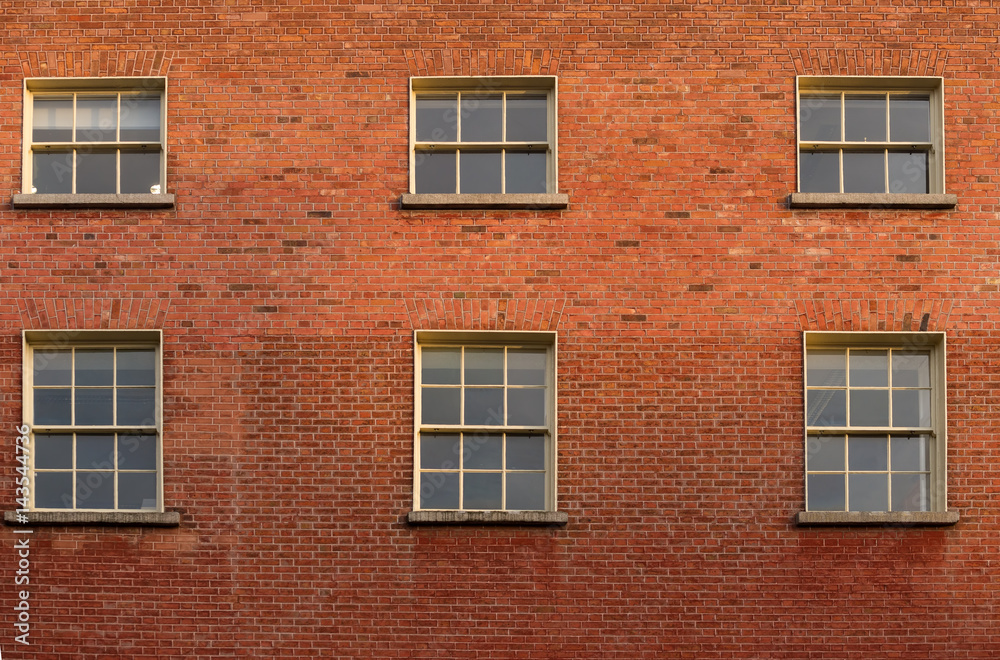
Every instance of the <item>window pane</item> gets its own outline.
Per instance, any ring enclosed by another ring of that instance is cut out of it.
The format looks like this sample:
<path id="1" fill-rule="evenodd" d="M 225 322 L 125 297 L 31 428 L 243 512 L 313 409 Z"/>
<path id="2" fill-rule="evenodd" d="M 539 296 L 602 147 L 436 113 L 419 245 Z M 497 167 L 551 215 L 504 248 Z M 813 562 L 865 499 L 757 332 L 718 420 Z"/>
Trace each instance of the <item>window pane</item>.
<path id="1" fill-rule="evenodd" d="M 800 99 L 800 141 L 841 141 L 841 102 L 839 96 L 819 96 L 803 95 Z"/>
<path id="2" fill-rule="evenodd" d="M 457 388 L 433 388 L 423 387 L 422 392 L 422 424 L 460 424 L 460 396 L 461 390 Z"/>
<path id="3" fill-rule="evenodd" d="M 117 138 L 117 96 L 103 96 L 99 97 L 77 97 L 77 115 L 76 142 L 114 142 Z"/>
<path id="4" fill-rule="evenodd" d="M 507 473 L 506 509 L 511 510 L 545 510 L 545 474 L 536 472 L 520 473 Z"/>
<path id="5" fill-rule="evenodd" d="M 153 434 L 118 434 L 118 468 L 134 470 L 155 470 L 157 466 L 157 436 Z"/>
<path id="6" fill-rule="evenodd" d="M 44 151 L 34 150 L 33 154 L 32 173 L 32 184 L 34 191 L 40 194 L 68 194 L 72 192 L 73 153 L 69 151 Z"/>
<path id="7" fill-rule="evenodd" d="M 92 469 L 111 470 L 115 469 L 115 458 L 114 451 L 115 435 L 95 435 L 79 434 L 77 438 L 77 444 L 76 465 L 77 469 Z"/>
<path id="8" fill-rule="evenodd" d="M 76 355 L 76 386 L 110 386 L 114 384 L 114 350 L 77 350 Z"/>
<path id="9" fill-rule="evenodd" d="M 813 474 L 807 476 L 807 491 L 808 511 L 845 511 L 845 475 L 841 474 L 828 475 L 824 474 Z"/>
<path id="10" fill-rule="evenodd" d="M 72 142 L 72 98 L 46 98 L 36 97 L 33 104 L 32 123 L 32 142 Z"/>
<path id="11" fill-rule="evenodd" d="M 888 436 L 870 436 L 850 435 L 848 441 L 848 469 L 852 471 L 883 471 L 888 469 Z"/>
<path id="12" fill-rule="evenodd" d="M 843 165 L 844 177 L 844 193 L 885 193 L 885 152 L 845 152 Z"/>
<path id="13" fill-rule="evenodd" d="M 449 96 L 417 96 L 416 101 L 416 140 L 420 142 L 457 142 L 457 122 L 458 114 L 457 95 Z"/>
<path id="14" fill-rule="evenodd" d="M 845 123 L 845 140 L 851 142 L 884 142 L 887 138 L 886 120 L 886 96 L 854 96 L 846 95 L 844 103 Z"/>
<path id="15" fill-rule="evenodd" d="M 463 151 L 460 156 L 460 192 L 466 194 L 488 194 L 501 192 L 502 153 L 498 152 L 477 152 Z"/>
<path id="16" fill-rule="evenodd" d="M 508 385 L 546 385 L 547 350 L 543 349 L 509 349 L 508 354 Z"/>
<path id="17" fill-rule="evenodd" d="M 423 348 L 421 352 L 421 381 L 425 384 L 460 384 L 461 348 Z"/>
<path id="18" fill-rule="evenodd" d="M 115 151 L 87 151 L 77 150 L 77 177 L 76 194 L 116 194 L 117 155 Z"/>
<path id="19" fill-rule="evenodd" d="M 118 509 L 158 509 L 157 495 L 157 473 L 118 473 Z"/>
<path id="20" fill-rule="evenodd" d="M 160 153 L 156 151 L 133 152 L 129 151 L 122 151 L 120 155 L 121 163 L 121 184 L 120 193 L 125 194 L 149 194 L 153 192 L 153 186 L 160 185 Z"/>
<path id="21" fill-rule="evenodd" d="M 72 424 L 71 413 L 72 409 L 71 398 L 71 390 L 67 388 L 45 389 L 36 388 L 34 392 L 34 425 L 68 425 Z"/>
<path id="22" fill-rule="evenodd" d="M 420 469 L 425 470 L 449 470 L 460 469 L 461 440 L 460 434 L 441 434 L 421 433 L 420 438 Z"/>
<path id="23" fill-rule="evenodd" d="M 893 409 L 892 414 L 892 425 L 902 427 L 930 427 L 931 421 L 930 390 L 894 390 L 892 394 Z"/>
<path id="24" fill-rule="evenodd" d="M 889 426 L 889 403 L 888 390 L 855 390 L 850 392 L 850 426 L 878 426 L 882 427 Z"/>
<path id="25" fill-rule="evenodd" d="M 66 350 L 35 350 L 33 356 L 34 385 L 38 386 L 57 385 L 72 385 L 72 351 Z"/>
<path id="26" fill-rule="evenodd" d="M 114 388 L 87 388 L 75 390 L 75 423 L 79 425 L 114 425 L 113 410 L 113 402 Z"/>
<path id="27" fill-rule="evenodd" d="M 547 95 L 532 94 L 528 95 L 507 94 L 506 142 L 547 142 L 548 117 L 547 110 Z"/>
<path id="28" fill-rule="evenodd" d="M 69 434 L 36 434 L 34 439 L 35 445 L 34 468 L 39 469 L 73 469 L 73 436 Z"/>
<path id="29" fill-rule="evenodd" d="M 68 509 L 73 508 L 73 472 L 60 473 L 36 472 L 33 479 L 34 493 L 34 504 L 36 508 L 51 509 Z"/>
<path id="30" fill-rule="evenodd" d="M 849 495 L 849 511 L 888 511 L 888 474 L 848 474 Z"/>
<path id="31" fill-rule="evenodd" d="M 144 349 L 142 350 L 117 350 L 117 382 L 119 386 L 156 385 L 156 351 L 152 349 Z"/>
<path id="32" fill-rule="evenodd" d="M 76 473 L 76 507 L 83 509 L 114 509 L 114 472 L 85 471 Z"/>
<path id="33" fill-rule="evenodd" d="M 888 152 L 888 168 L 889 192 L 896 194 L 910 193 L 915 194 L 926 194 L 928 190 L 928 157 L 926 152 Z"/>
<path id="34" fill-rule="evenodd" d="M 498 142 L 502 140 L 502 95 L 463 95 L 461 102 L 461 122 L 460 137 L 462 142 Z"/>
<path id="35" fill-rule="evenodd" d="M 452 194 L 456 193 L 457 180 L 456 175 L 456 152 L 419 152 L 415 154 L 415 189 L 417 193 L 432 193 Z"/>
<path id="36" fill-rule="evenodd" d="M 545 444 L 546 436 L 541 434 L 520 435 L 511 434 L 507 436 L 506 457 L 506 470 L 545 470 Z"/>
<path id="37" fill-rule="evenodd" d="M 495 434 L 464 434 L 464 448 L 463 469 L 489 469 L 498 470 L 503 468 L 503 436 Z"/>
<path id="38" fill-rule="evenodd" d="M 503 365 L 504 351 L 500 348 L 466 348 L 465 353 L 465 385 L 491 384 L 503 384 Z"/>
<path id="39" fill-rule="evenodd" d="M 502 473 L 464 473 L 463 509 L 498 509 L 502 507 L 502 489 L 503 477 Z"/>
<path id="40" fill-rule="evenodd" d="M 514 426 L 544 426 L 546 414 L 545 406 L 546 402 L 546 390 L 541 388 L 508 389 L 507 399 L 508 407 L 508 424 Z"/>
<path id="41" fill-rule="evenodd" d="M 459 509 L 459 473 L 426 472 L 421 474 L 420 489 L 420 506 L 424 509 Z"/>
<path id="42" fill-rule="evenodd" d="M 846 385 L 846 352 L 842 350 L 822 350 L 812 349 L 807 352 L 807 385 L 811 387 L 821 386 L 826 387 L 842 387 Z"/>
<path id="43" fill-rule="evenodd" d="M 930 142 L 930 99 L 891 95 L 889 103 L 890 140 L 894 142 Z"/>
<path id="44" fill-rule="evenodd" d="M 842 390 L 808 390 L 807 395 L 807 426 L 824 426 L 839 427 L 846 426 L 847 421 L 846 414 L 846 392 Z"/>
<path id="45" fill-rule="evenodd" d="M 121 103 L 121 126 L 120 137 L 122 141 L 160 142 L 160 98 L 156 96 L 122 96 Z"/>
<path id="46" fill-rule="evenodd" d="M 547 153 L 542 151 L 530 152 L 513 152 L 507 151 L 505 165 L 505 193 L 512 194 L 529 194 L 534 193 L 543 194 L 547 192 Z"/>
<path id="47" fill-rule="evenodd" d="M 888 387 L 888 350 L 852 350 L 849 358 L 850 387 Z"/>
<path id="48" fill-rule="evenodd" d="M 505 422 L 503 396 L 504 392 L 503 388 L 470 388 L 465 390 L 465 416 L 464 423 L 468 425 L 503 425 Z"/>
<path id="49" fill-rule="evenodd" d="M 922 474 L 892 474 L 892 511 L 930 511 L 930 502 L 928 484 L 928 475 Z"/>
<path id="50" fill-rule="evenodd" d="M 891 436 L 891 466 L 893 471 L 929 471 L 929 436 L 925 435 L 913 436 L 915 437 L 899 436 Z"/>
<path id="51" fill-rule="evenodd" d="M 894 387 L 930 387 L 930 356 L 926 353 L 909 353 L 897 350 L 892 352 L 892 378 Z"/>
<path id="52" fill-rule="evenodd" d="M 800 192 L 815 193 L 840 192 L 840 157 L 839 152 L 808 152 L 802 151 L 800 155 Z"/>
<path id="53" fill-rule="evenodd" d="M 806 454 L 806 466 L 808 471 L 843 471 L 845 467 L 845 447 L 844 436 L 833 436 L 811 435 L 808 438 Z"/>
<path id="54" fill-rule="evenodd" d="M 126 388 L 117 390 L 118 405 L 117 422 L 120 425 L 152 426 L 156 424 L 155 409 L 155 388 Z"/>

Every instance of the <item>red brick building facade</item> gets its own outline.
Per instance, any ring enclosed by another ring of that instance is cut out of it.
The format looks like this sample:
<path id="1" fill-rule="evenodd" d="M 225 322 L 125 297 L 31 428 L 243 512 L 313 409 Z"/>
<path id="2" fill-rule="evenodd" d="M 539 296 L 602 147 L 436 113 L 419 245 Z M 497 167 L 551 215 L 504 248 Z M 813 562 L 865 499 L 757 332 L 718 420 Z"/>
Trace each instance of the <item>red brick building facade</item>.
<path id="1" fill-rule="evenodd" d="M 797 3 L 677 2 L 594 3 L 42 2 L 13 1 L 0 6 L 0 176 L 10 200 L 0 208 L 0 412 L 7 432 L 0 486 L 5 498 L 0 645 L 4 658 L 547 658 L 994 658 L 1000 651 L 1000 509 L 998 266 L 998 7 L 975 1 Z"/>

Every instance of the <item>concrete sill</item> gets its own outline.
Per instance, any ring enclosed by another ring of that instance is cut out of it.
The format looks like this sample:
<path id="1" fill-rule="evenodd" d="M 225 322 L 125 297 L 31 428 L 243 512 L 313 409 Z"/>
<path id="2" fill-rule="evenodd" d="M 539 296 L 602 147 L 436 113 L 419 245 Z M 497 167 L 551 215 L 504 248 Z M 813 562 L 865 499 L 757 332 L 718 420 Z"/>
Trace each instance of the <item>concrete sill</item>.
<path id="1" fill-rule="evenodd" d="M 567 524 L 568 516 L 566 512 L 554 511 L 451 511 L 432 510 L 434 511 L 410 511 L 407 517 L 407 522 L 412 525 L 509 525 L 532 526 L 562 526 Z"/>
<path id="2" fill-rule="evenodd" d="M 54 209 L 77 208 L 88 209 L 103 208 L 173 208 L 176 197 L 172 194 L 15 194 L 12 199 L 12 207 L 16 209 Z"/>
<path id="3" fill-rule="evenodd" d="M 922 512 L 854 512 L 820 511 L 802 511 L 797 514 L 796 523 L 800 526 L 948 526 L 956 524 L 960 518 L 958 511 Z"/>
<path id="4" fill-rule="evenodd" d="M 410 194 L 401 195 L 400 206 L 404 210 L 435 209 L 518 209 L 537 210 L 564 209 L 568 207 L 568 194 Z"/>
<path id="5" fill-rule="evenodd" d="M 892 194 L 870 193 L 791 193 L 788 201 L 790 208 L 813 208 L 822 209 L 841 208 L 864 209 L 953 209 L 957 204 L 957 196 L 949 194 Z"/>
<path id="6" fill-rule="evenodd" d="M 24 514 L 29 522 L 17 522 L 17 511 L 4 511 L 4 521 L 7 525 L 18 526 L 62 525 L 69 526 L 85 525 L 100 526 L 142 526 L 175 527 L 180 525 L 180 513 L 176 511 L 157 512 L 147 511 L 104 511 L 100 512 L 84 511 L 50 511 L 28 512 Z"/>

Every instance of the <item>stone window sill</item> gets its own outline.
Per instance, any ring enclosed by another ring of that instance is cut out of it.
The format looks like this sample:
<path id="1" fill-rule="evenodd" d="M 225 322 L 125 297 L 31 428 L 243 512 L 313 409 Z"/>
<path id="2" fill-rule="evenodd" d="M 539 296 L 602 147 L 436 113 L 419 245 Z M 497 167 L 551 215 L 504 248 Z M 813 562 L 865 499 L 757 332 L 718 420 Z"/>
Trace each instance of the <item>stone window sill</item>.
<path id="1" fill-rule="evenodd" d="M 172 194 L 15 194 L 12 199 L 12 207 L 16 209 L 50 209 L 81 208 L 93 209 L 100 208 L 173 208 L 176 197 Z"/>
<path id="2" fill-rule="evenodd" d="M 22 515 L 27 516 L 27 522 L 18 522 L 16 511 L 4 511 L 4 521 L 7 525 L 20 526 L 86 525 L 101 526 L 144 526 L 175 527 L 180 525 L 180 513 L 176 511 L 157 512 L 147 511 L 108 511 L 104 512 L 78 511 L 50 511 L 28 512 Z"/>
<path id="3" fill-rule="evenodd" d="M 400 199 L 400 207 L 405 210 L 434 209 L 517 209 L 540 210 L 563 209 L 568 208 L 568 194 L 403 194 Z"/>
<path id="4" fill-rule="evenodd" d="M 802 511 L 797 514 L 796 523 L 800 526 L 948 526 L 956 524 L 960 518 L 958 511 L 920 512 L 852 512 L 824 511 Z"/>
<path id="5" fill-rule="evenodd" d="M 568 523 L 568 515 L 564 511 L 450 511 L 434 510 L 432 511 L 410 511 L 406 521 L 412 525 L 509 525 L 532 526 L 562 526 Z"/>
<path id="6" fill-rule="evenodd" d="M 953 209 L 957 204 L 957 196 L 949 194 L 891 194 L 869 193 L 792 193 L 789 197 L 789 207 L 794 208 L 803 208 L 832 209 L 841 208 L 864 209 Z"/>

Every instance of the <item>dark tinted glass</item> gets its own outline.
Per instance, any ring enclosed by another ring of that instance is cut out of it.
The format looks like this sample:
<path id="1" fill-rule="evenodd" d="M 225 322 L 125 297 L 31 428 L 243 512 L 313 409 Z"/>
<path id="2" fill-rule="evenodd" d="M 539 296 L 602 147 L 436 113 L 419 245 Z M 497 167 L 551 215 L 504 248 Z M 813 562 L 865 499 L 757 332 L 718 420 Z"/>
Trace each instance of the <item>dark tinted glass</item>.
<path id="1" fill-rule="evenodd" d="M 71 413 L 72 409 L 71 390 L 67 388 L 46 389 L 34 388 L 34 425 L 72 425 Z"/>
<path id="2" fill-rule="evenodd" d="M 471 433 L 465 435 L 464 446 L 464 452 L 465 456 L 463 465 L 464 469 L 485 469 L 498 470 L 503 468 L 503 436 L 494 434 L 477 434 Z"/>
<path id="3" fill-rule="evenodd" d="M 117 155 L 115 151 L 81 151 L 77 151 L 77 179 L 76 194 L 116 194 Z"/>
<path id="4" fill-rule="evenodd" d="M 466 388 L 465 393 L 465 416 L 464 423 L 468 425 L 482 425 L 493 426 L 505 424 L 503 388 Z"/>
<path id="5" fill-rule="evenodd" d="M 420 437 L 420 469 L 425 470 L 452 470 L 460 468 L 461 443 L 460 434 L 444 434 L 422 433 Z"/>
<path id="6" fill-rule="evenodd" d="M 887 127 L 886 100 L 885 96 L 855 96 L 847 95 L 844 100 L 845 105 L 844 110 L 845 115 L 844 126 L 846 141 L 865 142 L 883 142 L 887 140 Z"/>
<path id="7" fill-rule="evenodd" d="M 34 464 L 36 469 L 71 469 L 73 465 L 73 436 L 69 434 L 35 434 L 35 451 Z"/>
<path id="8" fill-rule="evenodd" d="M 456 193 L 457 180 L 456 175 L 456 152 L 419 152 L 414 155 L 415 169 L 415 189 L 417 193 L 436 193 L 451 194 Z"/>
<path id="9" fill-rule="evenodd" d="M 76 142 L 111 142 L 117 140 L 117 96 L 99 97 L 77 97 L 77 115 Z"/>
<path id="10" fill-rule="evenodd" d="M 808 471 L 843 471 L 845 467 L 845 449 L 844 436 L 809 435 L 806 450 L 806 465 Z"/>
<path id="11" fill-rule="evenodd" d="M 115 435 L 97 435 L 79 434 L 77 438 L 77 446 L 76 465 L 77 469 L 92 469 L 111 470 L 115 468 Z"/>
<path id="12" fill-rule="evenodd" d="M 76 386 L 109 386 L 114 384 L 114 351 L 110 349 L 82 349 L 76 351 Z"/>
<path id="13" fill-rule="evenodd" d="M 72 98 L 36 97 L 33 104 L 32 142 L 72 142 Z"/>
<path id="14" fill-rule="evenodd" d="M 506 509 L 511 510 L 545 510 L 545 475 L 541 473 L 515 473 L 507 473 Z"/>
<path id="15" fill-rule="evenodd" d="M 498 152 L 477 152 L 463 151 L 460 156 L 460 192 L 466 194 L 486 194 L 502 192 L 501 187 L 502 153 Z"/>
<path id="16" fill-rule="evenodd" d="M 60 473 L 36 472 L 33 479 L 35 507 L 45 509 L 68 509 L 73 507 L 73 472 Z"/>
<path id="17" fill-rule="evenodd" d="M 154 349 L 143 349 L 141 350 L 117 350 L 117 385 L 122 386 L 147 385 L 156 385 L 155 368 L 156 354 Z"/>
<path id="18" fill-rule="evenodd" d="M 460 473 L 425 472 L 421 474 L 420 487 L 420 496 L 421 508 L 428 509 L 459 509 L 459 495 Z"/>
<path id="19" fill-rule="evenodd" d="M 460 400 L 461 392 L 460 388 L 435 388 L 423 387 L 421 392 L 422 404 L 422 412 L 421 419 L 424 424 L 460 424 Z"/>
<path id="20" fill-rule="evenodd" d="M 458 107 L 457 95 L 449 96 L 417 96 L 416 101 L 416 140 L 420 142 L 452 142 L 457 141 L 457 129 Z"/>
<path id="21" fill-rule="evenodd" d="M 463 95 L 461 102 L 461 142 L 494 142 L 502 140 L 502 95 Z"/>
<path id="22" fill-rule="evenodd" d="M 886 193 L 885 174 L 885 152 L 849 152 L 845 151 L 843 155 L 844 193 Z"/>
<path id="23" fill-rule="evenodd" d="M 800 141 L 841 141 L 841 102 L 839 96 L 817 96 L 803 95 L 800 99 Z"/>
<path id="24" fill-rule="evenodd" d="M 894 142 L 930 142 L 930 98 L 895 96 L 890 96 L 889 106 L 890 116 L 890 140 Z"/>
<path id="25" fill-rule="evenodd" d="M 514 426 L 545 426 L 545 388 L 512 388 L 507 390 L 508 417 L 507 424 Z"/>
<path id="26" fill-rule="evenodd" d="M 114 482 L 115 472 L 93 471 L 76 472 L 76 504 L 79 509 L 114 509 Z"/>
<path id="27" fill-rule="evenodd" d="M 507 434 L 506 469 L 511 470 L 545 470 L 545 436 L 540 434 L 521 435 L 515 434 Z"/>
<path id="28" fill-rule="evenodd" d="M 506 141 L 511 142 L 547 142 L 547 129 L 548 125 L 547 108 L 547 100 L 545 95 L 531 94 L 521 95 L 507 94 Z"/>
<path id="29" fill-rule="evenodd" d="M 813 474 L 807 476 L 807 487 L 808 509 L 812 511 L 844 511 L 846 494 L 845 487 L 845 474 Z"/>
<path id="30" fill-rule="evenodd" d="M 118 435 L 118 468 L 133 470 L 152 470 L 157 468 L 156 454 L 157 450 L 156 444 L 157 436 L 152 434 L 132 434 L 124 433 Z"/>
<path id="31" fill-rule="evenodd" d="M 502 473 L 498 472 L 488 473 L 464 473 L 463 508 L 468 509 L 498 509 L 502 507 Z"/>
<path id="32" fill-rule="evenodd" d="M 42 194 L 67 194 L 72 193 L 73 153 L 68 151 L 35 150 L 32 156 L 32 182 L 35 192 Z"/>
<path id="33" fill-rule="evenodd" d="M 153 473 L 119 473 L 118 478 L 118 509 L 158 509 L 157 492 L 157 475 Z"/>
<path id="34" fill-rule="evenodd" d="M 121 165 L 121 187 L 120 192 L 124 194 L 151 194 L 153 186 L 160 184 L 160 153 L 156 151 L 135 152 L 129 151 L 122 151 L 120 155 Z"/>
<path id="35" fill-rule="evenodd" d="M 460 371 L 461 365 L 461 348 L 423 348 L 421 354 L 421 379 L 424 384 L 459 384 L 461 375 Z"/>
<path id="36" fill-rule="evenodd" d="M 160 141 L 160 96 L 123 96 L 121 100 L 121 126 L 120 137 L 121 141 L 156 142 Z"/>
<path id="37" fill-rule="evenodd" d="M 77 388 L 75 392 L 75 409 L 76 424 L 83 425 L 114 425 L 113 404 L 114 388 Z"/>
<path id="38" fill-rule="evenodd" d="M 849 497 L 849 511 L 888 511 L 888 478 L 886 474 L 849 474 L 848 479 Z"/>
<path id="39" fill-rule="evenodd" d="M 33 353 L 34 385 L 38 386 L 61 385 L 72 385 L 72 350 L 56 350 L 38 349 Z"/>
<path id="40" fill-rule="evenodd" d="M 928 156 L 926 152 L 888 152 L 888 172 L 889 192 L 897 194 L 907 193 L 916 194 L 926 194 L 928 190 Z"/>
<path id="41" fill-rule="evenodd" d="M 530 152 L 513 152 L 507 151 L 505 158 L 505 193 L 512 194 L 543 194 L 547 192 L 547 153 L 542 151 Z"/>
<path id="42" fill-rule="evenodd" d="M 812 193 L 840 192 L 840 167 L 839 152 L 801 152 L 800 157 L 800 192 Z"/>

